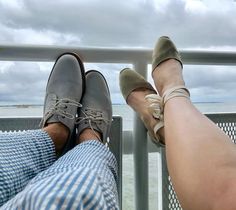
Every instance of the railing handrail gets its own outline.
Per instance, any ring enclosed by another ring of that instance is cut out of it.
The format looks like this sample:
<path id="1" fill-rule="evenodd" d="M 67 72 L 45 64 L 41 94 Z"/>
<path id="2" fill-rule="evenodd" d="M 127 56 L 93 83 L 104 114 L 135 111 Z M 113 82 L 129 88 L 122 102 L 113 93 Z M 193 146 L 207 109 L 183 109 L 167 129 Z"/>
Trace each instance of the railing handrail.
<path id="1" fill-rule="evenodd" d="M 152 49 L 136 48 L 89 48 L 83 47 L 63 46 L 41 45 L 0 45 L 0 60 L 5 61 L 55 61 L 56 58 L 63 53 L 68 52 L 74 52 L 80 55 L 85 62 L 110 63 L 134 63 L 138 61 L 144 61 L 151 64 L 152 53 Z M 211 65 L 236 65 L 236 51 L 229 51 L 195 50 L 179 50 L 184 64 Z"/>

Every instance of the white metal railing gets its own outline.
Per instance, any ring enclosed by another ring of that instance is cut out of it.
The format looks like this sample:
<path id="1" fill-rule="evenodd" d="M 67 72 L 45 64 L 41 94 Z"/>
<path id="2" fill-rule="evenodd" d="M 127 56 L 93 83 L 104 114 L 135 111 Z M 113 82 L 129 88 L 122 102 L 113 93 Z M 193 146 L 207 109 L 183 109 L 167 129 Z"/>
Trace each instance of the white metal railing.
<path id="1" fill-rule="evenodd" d="M 51 46 L 13 45 L 0 45 L 0 60 L 5 61 L 55 61 L 58 56 L 66 52 L 74 52 L 80 55 L 80 56 L 84 62 L 109 63 L 129 63 L 134 65 L 134 69 L 145 77 L 147 72 L 147 66 L 151 61 L 152 49 L 126 49 L 96 48 L 83 48 L 75 47 Z M 124 132 L 124 142 L 133 141 L 135 174 L 135 192 L 136 210 L 148 210 L 148 152 L 147 141 L 143 141 L 147 138 L 145 128 L 137 115 L 135 115 L 134 128 L 132 133 L 128 132 Z M 236 65 L 236 52 L 194 51 L 189 51 L 179 50 L 184 64 L 211 65 Z M 161 208 L 161 204 L 157 206 Z M 130 138 L 136 139 L 134 141 Z"/>
<path id="2" fill-rule="evenodd" d="M 74 52 L 79 54 L 85 62 L 108 63 L 135 63 L 140 62 L 151 63 L 152 49 L 133 48 L 129 49 L 121 48 L 116 49 L 112 48 L 82 48 L 78 47 L 56 46 L 29 45 L 0 45 L 0 60 L 11 61 L 55 61 L 57 57 L 61 54 L 65 52 Z M 236 65 L 236 52 L 232 51 L 214 51 L 192 50 L 179 50 L 184 64 L 207 65 Z"/>

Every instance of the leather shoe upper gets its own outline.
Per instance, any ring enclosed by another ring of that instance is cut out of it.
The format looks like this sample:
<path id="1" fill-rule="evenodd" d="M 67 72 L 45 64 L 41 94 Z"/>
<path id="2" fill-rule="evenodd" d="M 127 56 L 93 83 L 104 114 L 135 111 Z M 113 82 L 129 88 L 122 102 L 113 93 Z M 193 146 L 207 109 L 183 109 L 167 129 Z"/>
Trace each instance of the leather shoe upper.
<path id="1" fill-rule="evenodd" d="M 78 107 L 81 107 L 80 101 L 84 91 L 85 82 L 84 75 L 84 68 L 81 60 L 74 54 L 64 54 L 58 58 L 53 68 L 48 80 L 44 105 L 44 112 L 42 122 L 43 127 L 50 123 L 54 123 L 59 122 L 65 125 L 69 130 L 71 135 L 74 129 L 77 111 Z"/>
<path id="2" fill-rule="evenodd" d="M 105 79 L 102 74 L 94 70 L 86 72 L 86 92 L 83 98 L 81 103 L 84 104 L 80 110 L 78 118 L 78 136 L 84 129 L 89 128 L 98 132 L 102 135 L 101 139 L 98 137 L 104 144 L 107 143 L 107 139 L 109 135 L 112 119 L 112 105 L 109 91 L 108 86 Z"/>

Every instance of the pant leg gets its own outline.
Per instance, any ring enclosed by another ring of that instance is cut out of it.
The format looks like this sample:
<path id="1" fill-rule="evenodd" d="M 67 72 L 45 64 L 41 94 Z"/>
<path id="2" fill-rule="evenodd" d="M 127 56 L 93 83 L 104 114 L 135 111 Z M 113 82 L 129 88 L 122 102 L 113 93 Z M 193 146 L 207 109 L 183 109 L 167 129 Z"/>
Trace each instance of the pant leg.
<path id="1" fill-rule="evenodd" d="M 92 141 L 87 141 L 77 146 L 72 150 L 56 161 L 51 167 L 37 175 L 27 186 L 26 188 L 3 206 L 2 209 L 20 209 L 24 210 L 53 209 L 66 209 L 70 210 L 77 209 L 118 209 L 117 182 L 117 164 L 114 156 L 104 145 L 97 141 L 91 140 Z"/>
<path id="2" fill-rule="evenodd" d="M 13 197 L 24 188 L 31 179 L 39 173 L 47 168 L 55 162 L 55 149 L 52 141 L 46 132 L 39 130 L 16 132 L 10 132 L 6 133 L 0 132 L 0 206 Z"/>

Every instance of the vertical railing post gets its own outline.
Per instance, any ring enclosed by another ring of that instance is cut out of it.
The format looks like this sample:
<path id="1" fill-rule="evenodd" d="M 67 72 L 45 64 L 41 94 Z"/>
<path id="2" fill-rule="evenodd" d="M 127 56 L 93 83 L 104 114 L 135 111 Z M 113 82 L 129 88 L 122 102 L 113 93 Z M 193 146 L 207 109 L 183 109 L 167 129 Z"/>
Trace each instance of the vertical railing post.
<path id="1" fill-rule="evenodd" d="M 161 161 L 162 169 L 162 188 L 161 192 L 162 196 L 162 209 L 165 210 L 169 210 L 169 184 L 170 184 L 169 180 L 169 176 L 167 167 L 166 158 L 166 153 L 165 148 L 160 148 L 161 152 L 160 155 L 161 153 L 162 163 Z"/>
<path id="2" fill-rule="evenodd" d="M 157 158 L 158 156 L 157 165 L 157 171 L 158 181 L 157 185 L 158 183 L 157 190 L 158 190 L 157 193 L 157 200 L 158 210 L 165 210 L 164 201 L 165 203 L 164 198 L 166 194 L 163 194 L 163 189 L 165 186 L 163 180 L 163 175 L 166 175 L 164 174 L 163 173 L 163 148 L 159 146 L 158 145 L 157 152 Z"/>
<path id="3" fill-rule="evenodd" d="M 134 127 L 134 165 L 135 187 L 135 204 L 136 210 L 148 210 L 148 159 L 147 138 L 147 133 L 145 128 L 142 122 L 137 114 L 135 112 Z M 147 67 L 147 63 L 145 62 L 134 63 L 134 68 L 137 72 L 141 74 L 146 78 Z"/>

